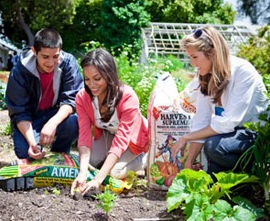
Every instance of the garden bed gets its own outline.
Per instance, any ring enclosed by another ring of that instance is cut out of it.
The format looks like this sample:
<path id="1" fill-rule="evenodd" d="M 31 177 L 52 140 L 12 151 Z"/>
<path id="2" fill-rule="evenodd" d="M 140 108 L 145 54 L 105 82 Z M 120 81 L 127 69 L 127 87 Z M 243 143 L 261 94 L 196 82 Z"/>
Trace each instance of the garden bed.
<path id="1" fill-rule="evenodd" d="M 121 194 L 115 202 L 115 205 L 110 212 L 108 220 L 104 215 L 100 215 L 101 210 L 96 207 L 98 201 L 88 197 L 87 198 L 79 197 L 75 199 L 69 195 L 70 187 L 58 186 L 54 187 L 38 188 L 27 191 L 7 192 L 0 189 L 0 221 L 11 220 L 41 220 L 45 221 L 54 220 L 107 220 L 115 221 L 126 220 L 185 220 L 181 214 L 179 209 L 167 214 L 166 203 L 166 192 L 162 191 L 157 191 L 144 189 L 139 191 L 132 190 L 126 194 Z M 12 138 L 6 135 L 0 134 L 0 167 L 16 159 L 13 149 Z M 6 109 L 5 111 L 0 111 L 0 126 L 2 132 L 9 120 Z"/>

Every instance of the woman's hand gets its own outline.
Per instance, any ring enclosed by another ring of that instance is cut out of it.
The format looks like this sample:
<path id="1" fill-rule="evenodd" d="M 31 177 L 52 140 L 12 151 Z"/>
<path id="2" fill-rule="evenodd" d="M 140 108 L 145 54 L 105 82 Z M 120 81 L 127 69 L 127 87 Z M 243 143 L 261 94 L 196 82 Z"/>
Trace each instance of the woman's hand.
<path id="1" fill-rule="evenodd" d="M 71 191 L 71 195 L 74 195 L 74 190 L 78 188 L 79 188 L 79 190 L 81 193 L 84 186 L 85 184 L 86 186 L 87 177 L 87 173 L 82 173 L 80 172 L 79 174 L 73 182 L 72 184 Z"/>
<path id="2" fill-rule="evenodd" d="M 192 164 L 192 163 L 186 161 L 184 165 L 184 169 L 193 169 Z"/>
<path id="3" fill-rule="evenodd" d="M 81 194 L 84 195 L 92 188 L 100 188 L 98 187 L 102 184 L 96 179 L 94 177 L 91 181 L 86 183 L 81 186 L 80 191 Z"/>
<path id="4" fill-rule="evenodd" d="M 184 150 L 185 147 L 187 142 L 184 136 L 180 137 L 176 143 L 176 144 L 173 145 L 172 150 L 172 156 L 174 164 L 176 164 L 176 157 L 177 153 L 181 150 Z"/>

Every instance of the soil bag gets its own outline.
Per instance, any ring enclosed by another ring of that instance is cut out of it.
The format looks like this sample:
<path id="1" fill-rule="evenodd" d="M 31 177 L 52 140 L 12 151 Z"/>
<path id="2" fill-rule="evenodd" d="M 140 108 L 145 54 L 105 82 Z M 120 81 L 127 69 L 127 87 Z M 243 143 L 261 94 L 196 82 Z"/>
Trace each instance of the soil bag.
<path id="1" fill-rule="evenodd" d="M 44 158 L 40 160 L 36 160 L 20 159 L 15 161 L 8 165 L 7 165 L 0 169 L 0 187 L 6 191 L 25 190 L 37 187 L 41 187 L 52 186 L 56 183 L 62 184 L 70 187 L 72 183 L 77 176 L 79 172 L 79 165 L 78 156 L 73 154 L 56 153 L 52 152 L 47 152 Z M 114 178 L 108 175 L 102 183 L 101 188 L 102 189 L 107 185 L 109 185 L 111 190 L 116 193 L 121 193 L 125 188 L 130 189 L 131 187 L 129 183 L 125 181 Z M 88 174 L 87 181 L 90 181 L 97 174 L 98 170 L 96 169 L 93 171 L 88 170 Z"/>
<path id="2" fill-rule="evenodd" d="M 179 95 L 176 85 L 173 79 L 169 73 L 165 73 L 159 77 L 149 99 L 148 114 L 149 136 L 149 150 L 147 172 L 148 183 L 150 188 L 161 190 L 167 190 L 171 184 L 173 179 L 176 175 L 183 167 L 185 159 L 188 153 L 188 145 L 186 146 L 185 151 L 179 152 L 176 158 L 177 165 L 173 164 L 172 154 L 171 149 L 178 139 L 179 138 L 190 131 L 191 123 L 192 118 L 196 111 L 195 105 L 196 101 L 198 86 L 198 81 L 195 77 Z M 202 168 L 200 162 L 196 161 L 198 168 Z"/>

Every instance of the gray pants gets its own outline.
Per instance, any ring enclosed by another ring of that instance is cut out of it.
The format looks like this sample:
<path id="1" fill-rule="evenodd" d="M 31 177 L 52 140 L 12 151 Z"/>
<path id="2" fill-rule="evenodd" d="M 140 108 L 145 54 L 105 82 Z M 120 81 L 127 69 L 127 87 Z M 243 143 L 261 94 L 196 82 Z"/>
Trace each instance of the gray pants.
<path id="1" fill-rule="evenodd" d="M 135 155 L 131 152 L 129 148 L 121 155 L 121 156 L 117 163 L 115 165 L 112 169 L 110 173 L 113 177 L 120 179 L 124 179 L 128 175 L 128 171 L 134 171 L 134 172 L 142 170 L 146 168 L 147 160 L 147 154 L 143 153 L 139 154 L 140 155 Z M 97 140 L 93 140 L 92 150 L 90 160 L 90 164 L 95 167 L 100 169 L 105 160 L 108 154 L 108 152 L 111 146 L 114 137 L 115 136 L 105 131 L 103 131 L 103 133 L 99 139 Z"/>

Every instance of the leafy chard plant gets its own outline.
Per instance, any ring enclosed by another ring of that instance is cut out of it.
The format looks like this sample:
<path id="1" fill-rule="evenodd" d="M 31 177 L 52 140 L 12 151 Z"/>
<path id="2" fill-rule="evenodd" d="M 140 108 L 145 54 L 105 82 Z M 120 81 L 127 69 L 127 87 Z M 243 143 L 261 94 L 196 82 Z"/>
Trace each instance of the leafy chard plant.
<path id="1" fill-rule="evenodd" d="M 119 198 L 114 194 L 111 194 L 109 190 L 109 186 L 108 184 L 105 188 L 104 193 L 94 196 L 95 199 L 99 199 L 101 202 L 96 205 L 98 208 L 102 209 L 103 213 L 104 211 L 107 217 L 109 212 L 112 208 L 113 208 L 115 204 L 114 203 L 115 199 Z"/>
<path id="2" fill-rule="evenodd" d="M 186 216 L 188 221 L 202 221 L 211 219 L 216 220 L 244 220 L 246 221 L 255 220 L 255 216 L 253 213 L 239 205 L 232 206 L 224 200 L 219 198 L 226 196 L 230 199 L 231 188 L 239 184 L 253 182 L 257 182 L 258 178 L 254 176 L 250 176 L 247 174 L 236 174 L 231 172 L 229 173 L 221 172 L 215 175 L 217 179 L 217 183 L 214 183 L 210 175 L 203 171 L 195 171 L 188 169 L 184 169 L 178 173 L 168 191 L 166 199 L 168 212 L 169 212 L 175 209 L 182 203 L 181 209 Z"/>
<path id="3" fill-rule="evenodd" d="M 269 143 L 270 137 L 270 117 L 266 112 L 265 114 L 261 114 L 259 118 L 262 122 L 252 123 L 248 123 L 244 124 L 246 128 L 250 129 L 257 132 L 257 137 L 253 145 L 242 155 L 237 164 L 240 164 L 243 170 L 245 171 L 248 165 L 252 165 L 251 173 L 259 178 L 259 185 L 264 189 L 265 204 L 269 212 L 270 210 L 270 199 L 269 195 L 270 187 L 270 141 Z"/>
<path id="4" fill-rule="evenodd" d="M 260 114 L 259 119 L 260 121 L 255 123 L 253 122 L 244 124 L 245 127 L 254 131 L 258 133 L 254 143 L 241 157 L 237 162 L 236 166 L 240 165 L 241 169 L 244 171 L 248 171 L 248 166 L 252 164 L 251 174 L 256 175 L 259 179 L 259 185 L 263 188 L 264 192 L 265 202 L 266 209 L 270 212 L 270 141 L 270 105 L 265 113 Z M 266 73 L 263 77 L 264 83 L 268 92 L 266 94 L 268 98 L 268 103 L 270 100 L 270 77 Z"/>

